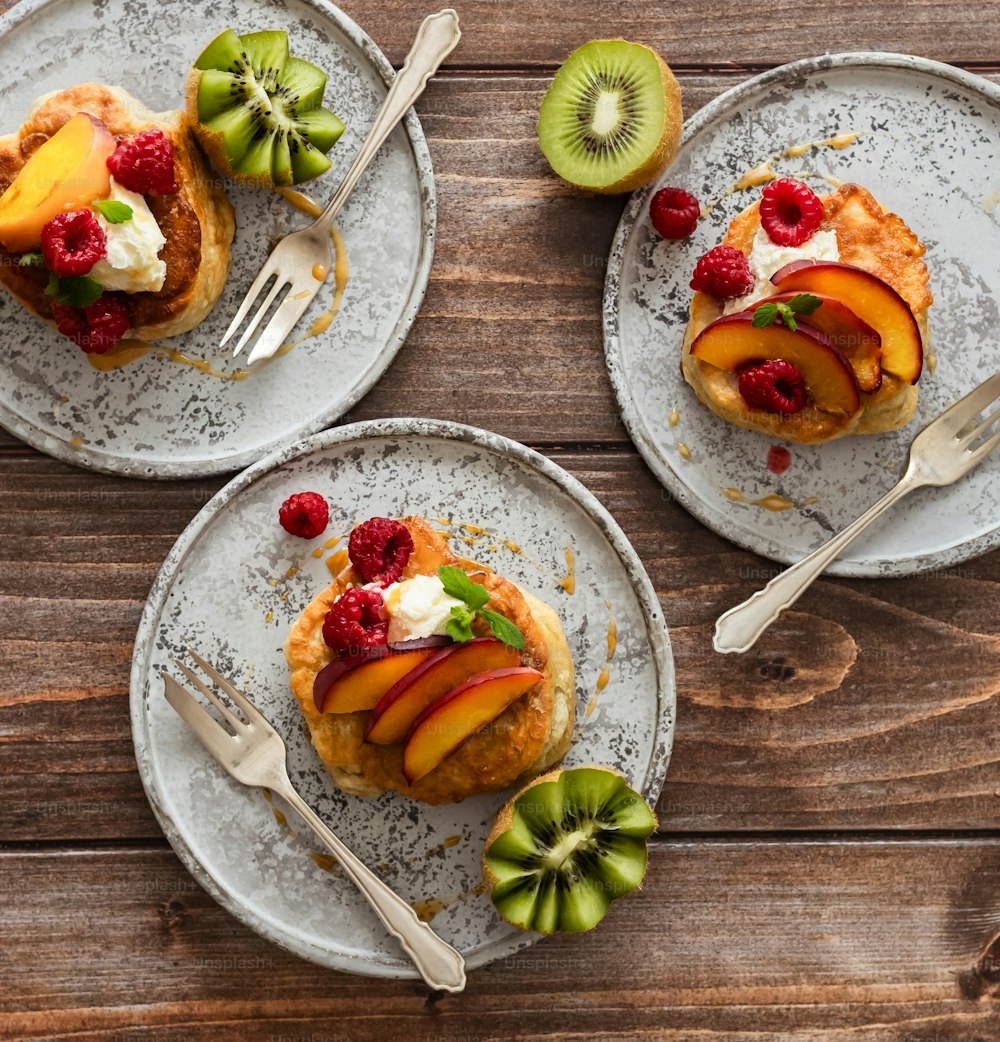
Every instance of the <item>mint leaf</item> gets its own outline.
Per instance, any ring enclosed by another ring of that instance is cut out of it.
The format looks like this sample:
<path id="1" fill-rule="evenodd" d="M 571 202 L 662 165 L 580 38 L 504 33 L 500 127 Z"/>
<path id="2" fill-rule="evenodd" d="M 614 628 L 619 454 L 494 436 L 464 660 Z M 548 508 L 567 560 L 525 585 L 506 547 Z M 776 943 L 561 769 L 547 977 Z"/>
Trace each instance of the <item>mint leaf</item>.
<path id="1" fill-rule="evenodd" d="M 23 267 L 32 266 L 42 266 L 45 262 L 42 254 L 38 252 L 29 252 L 21 256 L 18 261 L 18 265 Z"/>
<path id="2" fill-rule="evenodd" d="M 486 621 L 493 635 L 507 645 L 517 649 L 525 649 L 525 644 L 523 636 L 515 624 L 497 612 L 482 608 L 478 613 L 480 617 Z"/>
<path id="3" fill-rule="evenodd" d="M 755 328 L 764 328 L 769 326 L 774 322 L 778 312 L 778 305 L 774 303 L 769 303 L 761 305 L 755 309 L 752 320 L 752 326 Z"/>
<path id="4" fill-rule="evenodd" d="M 451 616 L 446 625 L 448 635 L 457 642 L 465 642 L 471 640 L 474 635 L 471 625 L 474 617 L 473 613 L 463 606 L 454 606 L 451 610 Z"/>
<path id="5" fill-rule="evenodd" d="M 466 603 L 473 611 L 482 607 L 489 601 L 489 593 L 480 585 L 472 582 L 462 569 L 454 566 L 439 566 L 438 575 L 441 580 L 445 593 Z"/>
<path id="6" fill-rule="evenodd" d="M 103 286 L 94 279 L 88 276 L 72 277 L 60 277 L 54 274 L 50 274 L 49 282 L 45 291 L 46 295 L 52 296 L 57 303 L 81 309 L 90 306 L 103 294 Z"/>
<path id="7" fill-rule="evenodd" d="M 116 200 L 98 200 L 91 203 L 92 207 L 100 213 L 108 223 L 114 225 L 126 222 L 133 218 L 133 210 L 130 205 Z"/>
<path id="8" fill-rule="evenodd" d="M 807 293 L 799 293 L 789 301 L 788 306 L 794 314 L 806 315 L 810 315 L 822 305 L 822 301 L 820 297 Z"/>
<path id="9" fill-rule="evenodd" d="M 794 313 L 788 304 L 779 302 L 777 305 L 778 312 L 784 324 L 792 331 L 797 330 L 797 324 L 794 317 Z"/>

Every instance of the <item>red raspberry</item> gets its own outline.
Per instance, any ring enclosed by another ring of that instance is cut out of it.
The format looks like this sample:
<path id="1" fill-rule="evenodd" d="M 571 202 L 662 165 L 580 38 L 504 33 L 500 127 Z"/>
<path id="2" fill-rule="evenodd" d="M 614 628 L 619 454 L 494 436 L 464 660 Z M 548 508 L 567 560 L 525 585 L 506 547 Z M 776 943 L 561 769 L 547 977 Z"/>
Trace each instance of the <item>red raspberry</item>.
<path id="1" fill-rule="evenodd" d="M 77 309 L 56 303 L 52 304 L 52 315 L 59 332 L 71 339 L 87 353 L 103 354 L 115 345 L 129 329 L 130 321 L 127 309 L 118 298 L 104 293 L 95 303 L 84 309 Z"/>
<path id="2" fill-rule="evenodd" d="M 781 246 L 800 246 L 819 228 L 823 218 L 823 204 L 817 195 L 804 183 L 793 178 L 783 178 L 770 183 L 763 188 L 760 209 L 761 224 L 772 242 Z"/>
<path id="3" fill-rule="evenodd" d="M 407 528 L 398 522 L 388 518 L 374 517 L 355 528 L 350 535 L 348 552 L 351 562 L 366 583 L 378 581 L 386 587 L 399 578 L 414 548 L 413 540 Z"/>
<path id="4" fill-rule="evenodd" d="M 283 529 L 292 535 L 307 539 L 312 539 L 319 535 L 326 529 L 329 519 L 329 508 L 325 499 L 318 493 L 307 491 L 294 494 L 284 501 L 279 509 L 279 521 Z"/>
<path id="5" fill-rule="evenodd" d="M 690 283 L 691 289 L 704 292 L 718 299 L 728 299 L 740 297 L 750 292 L 755 283 L 756 279 L 747 259 L 740 250 L 728 245 L 720 245 L 707 252 L 697 263 Z"/>
<path id="6" fill-rule="evenodd" d="M 105 234 L 91 210 L 80 210 L 57 215 L 44 226 L 41 232 L 41 250 L 45 264 L 55 275 L 70 277 L 87 275 L 97 262 L 107 255 L 107 242 Z"/>
<path id="7" fill-rule="evenodd" d="M 675 240 L 684 239 L 692 234 L 700 217 L 700 204 L 693 195 L 678 187 L 666 187 L 655 193 L 650 204 L 650 215 L 654 228 L 665 238 Z"/>
<path id="8" fill-rule="evenodd" d="M 751 406 L 768 412 L 790 415 L 799 412 L 807 402 L 804 378 L 799 370 L 788 361 L 776 359 L 747 367 L 740 372 L 738 378 L 738 389 L 745 401 Z"/>
<path id="9" fill-rule="evenodd" d="M 174 171 L 174 155 L 172 143 L 159 129 L 150 129 L 119 142 L 114 154 L 107 159 L 107 165 L 116 181 L 129 190 L 148 195 L 168 195 L 178 191 Z"/>
<path id="10" fill-rule="evenodd" d="M 336 600 L 325 616 L 322 631 L 325 643 L 342 654 L 358 654 L 367 648 L 387 643 L 389 618 L 381 592 L 371 589 L 355 588 L 349 590 Z"/>

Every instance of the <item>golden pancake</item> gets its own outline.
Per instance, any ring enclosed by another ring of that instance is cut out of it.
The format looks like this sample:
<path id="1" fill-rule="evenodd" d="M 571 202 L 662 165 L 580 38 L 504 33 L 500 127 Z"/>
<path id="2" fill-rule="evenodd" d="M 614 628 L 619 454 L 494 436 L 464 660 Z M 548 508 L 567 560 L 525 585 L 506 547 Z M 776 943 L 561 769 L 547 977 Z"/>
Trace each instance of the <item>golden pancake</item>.
<path id="1" fill-rule="evenodd" d="M 540 671 L 544 677 L 487 727 L 468 738 L 437 767 L 410 786 L 402 772 L 403 745 L 379 745 L 363 741 L 370 712 L 320 713 L 314 704 L 313 687 L 317 674 L 336 657 L 321 636 L 323 621 L 333 602 L 348 588 L 364 582 L 349 565 L 309 604 L 291 629 L 284 648 L 291 672 L 290 685 L 305 717 L 316 750 L 339 788 L 355 795 L 374 796 L 391 789 L 430 804 L 457 802 L 468 796 L 498 790 L 543 771 L 561 759 L 569 746 L 575 719 L 575 674 L 571 656 L 559 619 L 550 607 L 485 566 L 453 554 L 442 535 L 418 517 L 401 518 L 414 540 L 414 550 L 403 572 L 403 579 L 435 573 L 439 565 L 457 565 L 490 593 L 489 607 L 515 623 L 526 640 L 522 663 Z"/>
<path id="2" fill-rule="evenodd" d="M 131 325 L 128 336 L 144 340 L 155 340 L 191 330 L 205 318 L 223 289 L 229 268 L 230 247 L 235 229 L 234 213 L 221 183 L 212 175 L 183 111 L 153 112 L 122 89 L 90 83 L 61 90 L 39 98 L 18 131 L 0 138 L 0 193 L 5 192 L 31 154 L 78 112 L 86 112 L 101 120 L 115 136 L 133 135 L 154 127 L 163 131 L 173 144 L 177 194 L 145 197 L 166 241 L 159 255 L 167 267 L 162 291 L 115 294 L 129 310 Z M 19 267 L 16 256 L 0 246 L 0 280 L 24 306 L 44 319 L 51 320 L 51 298 L 44 294 L 49 274 L 39 267 Z"/>
<path id="3" fill-rule="evenodd" d="M 685 380 L 690 384 L 699 400 L 717 415 L 738 426 L 797 443 L 817 443 L 852 434 L 873 434 L 897 429 L 912 420 L 918 397 L 917 387 L 883 370 L 881 386 L 872 393 L 861 393 L 861 409 L 849 417 L 825 412 L 810 401 L 797 414 L 778 414 L 751 407 L 738 391 L 736 374 L 718 368 L 689 354 L 692 343 L 701 331 L 723 314 L 724 303 L 702 292 L 694 292 L 684 341 L 681 367 Z M 913 311 L 926 354 L 930 347 L 926 310 L 934 300 L 928 287 L 929 276 L 923 260 L 924 246 L 900 217 L 885 210 L 864 187 L 847 183 L 834 192 L 820 197 L 825 212 L 819 229 L 836 232 L 840 261 L 869 271 L 896 290 Z M 749 255 L 760 224 L 759 203 L 753 203 L 734 218 L 722 242 Z"/>

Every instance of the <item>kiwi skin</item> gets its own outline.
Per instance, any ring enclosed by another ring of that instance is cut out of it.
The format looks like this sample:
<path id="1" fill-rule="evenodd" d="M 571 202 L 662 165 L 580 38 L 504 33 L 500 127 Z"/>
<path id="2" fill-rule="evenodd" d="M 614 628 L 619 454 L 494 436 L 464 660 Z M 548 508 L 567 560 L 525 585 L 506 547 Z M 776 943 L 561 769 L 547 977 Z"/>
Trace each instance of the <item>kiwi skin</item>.
<path id="1" fill-rule="evenodd" d="M 502 835 L 511 829 L 516 802 L 523 795 L 536 786 L 544 783 L 558 780 L 561 775 L 567 771 L 580 768 L 556 768 L 531 780 L 515 793 L 501 809 L 485 842 L 481 859 L 481 866 L 484 883 L 490 894 L 499 881 L 489 866 L 487 854 L 494 842 Z M 618 776 L 628 784 L 628 780 L 620 771 L 600 765 L 579 765 L 583 768 L 600 771 Z M 659 826 L 658 817 L 651 811 L 655 831 Z M 512 923 L 520 929 L 526 929 L 518 924 Z"/>

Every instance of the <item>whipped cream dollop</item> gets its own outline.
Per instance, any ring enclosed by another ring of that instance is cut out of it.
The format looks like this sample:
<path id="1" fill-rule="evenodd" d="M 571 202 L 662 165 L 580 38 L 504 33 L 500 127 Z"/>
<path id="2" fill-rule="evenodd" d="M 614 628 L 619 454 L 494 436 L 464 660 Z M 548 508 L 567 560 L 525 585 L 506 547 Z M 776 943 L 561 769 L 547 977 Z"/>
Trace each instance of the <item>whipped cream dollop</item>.
<path id="1" fill-rule="evenodd" d="M 95 215 L 107 238 L 107 256 L 96 263 L 89 274 L 106 289 L 129 293 L 158 292 L 163 289 L 166 273 L 166 264 L 158 255 L 166 241 L 143 196 L 120 185 L 112 177 L 109 199 L 127 204 L 132 210 L 132 218 L 119 224 L 110 224 L 99 212 Z"/>
<path id="2" fill-rule="evenodd" d="M 447 635 L 447 623 L 450 617 L 451 609 L 465 603 L 445 593 L 440 577 L 436 575 L 419 575 L 385 587 L 382 592 L 390 618 L 388 637 L 389 643 L 437 635 Z"/>
<path id="3" fill-rule="evenodd" d="M 742 311 L 758 300 L 781 291 L 770 282 L 770 277 L 782 267 L 795 260 L 808 259 L 840 261 L 839 249 L 835 230 L 816 231 L 806 242 L 797 247 L 781 246 L 771 240 L 764 228 L 760 227 L 757 231 L 748 260 L 757 281 L 751 291 L 744 296 L 726 301 L 724 308 L 724 314 Z"/>

